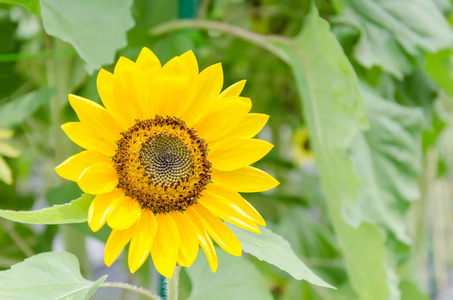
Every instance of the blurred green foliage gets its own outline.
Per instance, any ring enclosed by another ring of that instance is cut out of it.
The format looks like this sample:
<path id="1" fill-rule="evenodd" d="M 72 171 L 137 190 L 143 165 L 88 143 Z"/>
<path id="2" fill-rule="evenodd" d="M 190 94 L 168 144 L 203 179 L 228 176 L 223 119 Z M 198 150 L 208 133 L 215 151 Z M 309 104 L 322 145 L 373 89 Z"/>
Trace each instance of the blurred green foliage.
<path id="1" fill-rule="evenodd" d="M 142 47 L 149 47 L 164 62 L 191 49 L 195 52 L 201 69 L 221 61 L 225 76 L 224 87 L 243 79 L 248 79 L 243 94 L 253 100 L 252 112 L 267 113 L 272 117 L 259 137 L 274 143 L 275 149 L 256 165 L 276 176 L 282 185 L 268 193 L 245 195 L 267 221 L 268 227 L 288 240 L 296 254 L 320 277 L 338 289 L 332 290 L 299 281 L 277 268 L 251 256 L 246 260 L 220 255 L 219 275 L 213 278 L 203 259 L 181 276 L 182 299 L 234 298 L 259 299 L 423 299 L 438 297 L 450 283 L 447 276 L 452 268 L 453 237 L 451 232 L 453 185 L 453 59 L 452 2 L 445 0 L 397 0 L 393 1 L 325 0 L 304 0 L 207 0 L 23 1 L 7 1 L 0 3 L 0 125 L 15 134 L 5 143 L 0 135 L 0 210 L 28 210 L 66 203 L 79 197 L 81 192 L 75 184 L 63 182 L 52 169 L 78 150 L 61 131 L 60 124 L 77 119 L 67 100 L 67 93 L 73 93 L 100 102 L 96 87 L 97 70 L 101 67 L 111 71 L 119 55 L 135 60 Z M 6 269 L 32 255 L 51 250 L 57 239 L 62 236 L 67 250 L 77 255 L 85 278 L 97 279 L 87 260 L 86 236 L 105 241 L 109 230 L 92 233 L 85 224 L 32 226 L 0 219 L 0 269 Z M 216 21 L 245 29 L 249 34 L 240 39 L 230 30 L 200 29 L 196 25 L 156 35 L 152 30 L 188 18 Z M 158 292 L 159 282 L 148 264 L 130 281 Z M 297 149 L 307 147 L 297 136 L 303 127 L 308 127 L 310 148 L 316 161 L 300 161 Z M 8 146 L 19 149 L 20 156 L 4 153 Z M 256 43 L 255 36 L 262 37 L 263 44 Z M 129 274 L 123 264 L 121 273 Z"/>

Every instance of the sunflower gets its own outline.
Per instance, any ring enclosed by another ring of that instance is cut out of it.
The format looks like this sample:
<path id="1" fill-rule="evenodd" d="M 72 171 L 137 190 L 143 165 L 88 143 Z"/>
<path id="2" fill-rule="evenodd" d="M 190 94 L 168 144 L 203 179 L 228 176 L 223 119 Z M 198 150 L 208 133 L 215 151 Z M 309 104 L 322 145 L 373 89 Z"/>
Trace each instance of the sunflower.
<path id="1" fill-rule="evenodd" d="M 71 140 L 86 150 L 72 156 L 55 168 L 60 177 L 76 182 L 85 193 L 95 195 L 88 212 L 88 224 L 95 233 L 106 223 L 112 230 L 105 247 L 104 258 L 106 265 L 110 267 L 129 242 L 128 261 L 129 270 L 133 273 L 144 263 L 150 254 L 158 272 L 171 279 L 177 264 L 188 268 L 194 262 L 201 246 L 214 273 L 218 267 L 217 255 L 211 238 L 228 253 L 239 257 L 242 251 L 240 242 L 223 221 L 256 233 L 260 233 L 258 225 L 265 226 L 263 218 L 239 193 L 258 192 L 268 190 L 278 185 L 277 181 L 266 173 L 249 165 L 260 159 L 271 150 L 273 144 L 253 138 L 266 124 L 268 115 L 249 113 L 252 105 L 249 98 L 239 97 L 246 81 L 239 81 L 221 93 L 223 82 L 221 63 L 210 66 L 199 73 L 197 61 L 191 50 L 172 59 L 163 66 L 149 48 L 143 48 L 135 62 L 123 57 L 118 60 L 113 73 L 101 69 L 97 78 L 97 88 L 104 107 L 94 102 L 75 95 L 69 95 L 69 101 L 81 122 L 68 122 L 61 127 Z"/>
<path id="2" fill-rule="evenodd" d="M 295 160 L 301 165 L 310 165 L 314 163 L 315 159 L 310 146 L 310 141 L 308 129 L 305 126 L 294 132 L 292 143 L 292 150 Z"/>

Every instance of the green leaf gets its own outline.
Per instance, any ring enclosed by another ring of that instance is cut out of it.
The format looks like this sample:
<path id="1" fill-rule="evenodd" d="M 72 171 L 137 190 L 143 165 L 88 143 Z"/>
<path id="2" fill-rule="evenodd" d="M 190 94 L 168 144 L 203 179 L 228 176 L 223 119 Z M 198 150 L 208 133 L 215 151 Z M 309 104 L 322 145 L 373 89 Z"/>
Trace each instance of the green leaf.
<path id="1" fill-rule="evenodd" d="M 328 211 L 341 248 L 350 282 L 359 299 L 363 300 L 374 299 L 387 299 L 389 288 L 387 284 L 387 273 L 383 263 L 386 253 L 384 245 L 385 237 L 379 228 L 372 223 L 364 222 L 358 227 L 352 227 L 344 218 L 342 211 L 355 205 L 358 201 L 357 192 L 360 185 L 359 179 L 347 154 L 353 138 L 362 132 L 368 125 L 365 116 L 365 104 L 360 93 L 357 78 L 351 65 L 334 36 L 330 31 L 328 23 L 320 18 L 314 5 L 305 20 L 303 31 L 291 43 L 275 42 L 289 57 L 288 63 L 292 69 L 298 91 L 301 96 L 304 116 L 310 133 L 310 144 L 313 148 L 320 175 L 322 188 L 327 199 Z"/>
<path id="2" fill-rule="evenodd" d="M 421 292 L 418 286 L 412 282 L 408 281 L 402 281 L 399 286 L 402 293 L 402 295 L 401 300 L 427 300 L 431 299 L 428 296 Z"/>
<path id="3" fill-rule="evenodd" d="M 438 85 L 441 88 L 451 97 L 453 97 L 453 84 L 452 86 L 453 78 L 453 49 L 447 49 L 433 54 L 427 54 L 426 57 L 424 68 L 430 76 Z"/>
<path id="4" fill-rule="evenodd" d="M 11 158 L 17 157 L 20 155 L 20 151 L 14 147 L 7 143 L 0 141 L 0 155 L 2 155 L 8 157 L 13 157 Z"/>
<path id="5" fill-rule="evenodd" d="M 346 5 L 340 16 L 341 20 L 357 27 L 361 30 L 361 37 L 355 48 L 354 55 L 358 62 L 368 68 L 375 66 L 380 66 L 385 70 L 400 79 L 406 74 L 412 71 L 415 65 L 423 58 L 425 53 L 434 53 L 450 47 L 453 40 L 453 35 L 449 25 L 439 8 L 432 1 L 418 0 L 402 0 L 384 1 L 362 0 L 342 0 Z"/>
<path id="6" fill-rule="evenodd" d="M 39 224 L 62 224 L 87 222 L 88 209 L 94 197 L 93 195 L 84 194 L 79 198 L 67 204 L 61 205 L 55 205 L 51 207 L 35 211 L 22 211 L 0 210 L 0 217 L 13 221 L 22 223 Z"/>
<path id="7" fill-rule="evenodd" d="M 424 115 L 420 108 L 405 107 L 377 95 L 368 87 L 364 85 L 360 88 L 368 106 L 367 116 L 370 123 L 370 130 L 357 136 L 350 147 L 350 156 L 354 163 L 355 169 L 362 182 L 359 192 L 359 202 L 357 207 L 348 213 L 348 220 L 354 220 L 354 224 L 359 224 L 364 220 L 370 221 L 394 233 L 399 240 L 406 243 L 411 243 L 407 231 L 406 225 L 407 211 L 411 201 L 418 200 L 420 196 L 418 184 L 421 175 L 422 147 L 422 134 L 424 127 Z"/>
<path id="8" fill-rule="evenodd" d="M 207 262 L 205 255 L 201 251 L 195 263 L 191 267 L 186 269 L 192 284 L 192 289 L 188 300 L 197 300 L 214 299 L 219 300 L 242 299 L 257 299 L 264 300 L 273 298 L 269 291 L 265 281 L 263 277 L 252 263 L 242 258 L 232 256 L 217 248 L 217 252 L 219 263 L 218 270 L 213 274 Z"/>
<path id="9" fill-rule="evenodd" d="M 49 100 L 53 90 L 47 87 L 42 87 L 44 88 L 39 89 L 17 98 L 11 100 L 5 104 L 0 107 L 0 126 L 10 127 L 14 127 L 22 123 L 25 119 L 33 114 L 38 108 Z"/>
<path id="10" fill-rule="evenodd" d="M 445 128 L 450 124 L 451 120 L 450 116 L 448 112 L 444 106 L 441 98 L 447 98 L 446 94 L 440 94 L 438 99 L 433 104 L 431 126 L 425 129 L 423 133 L 423 150 L 426 154 L 427 149 L 432 146 L 436 144 L 438 138 Z M 450 99 L 447 100 L 450 101 Z"/>
<path id="11" fill-rule="evenodd" d="M 38 16 L 40 16 L 40 13 L 39 0 L 0 0 L 0 3 L 15 4 L 17 4 L 29 10 Z"/>
<path id="12" fill-rule="evenodd" d="M 334 288 L 334 287 L 324 281 L 311 271 L 297 256 L 292 249 L 289 243 L 281 236 L 264 227 L 260 227 L 261 234 L 257 234 L 237 227 L 233 225 L 228 224 L 230 228 L 238 238 L 241 243 L 243 251 L 252 255 L 263 261 L 270 263 L 285 271 L 298 280 L 305 280 L 313 284 L 325 287 Z"/>
<path id="13" fill-rule="evenodd" d="M 91 74 L 102 66 L 113 62 L 117 50 L 127 45 L 126 33 L 134 24 L 130 9 L 132 2 L 131 0 L 80 0 L 76 1 L 68 0 L 41 0 L 41 10 L 44 27 L 47 33 L 70 43 L 76 50 L 80 56 L 86 63 L 86 71 Z"/>
<path id="14" fill-rule="evenodd" d="M 12 184 L 13 181 L 11 169 L 9 167 L 3 157 L 0 156 L 0 180 L 1 180 L 7 184 L 9 185 Z"/>
<path id="15" fill-rule="evenodd" d="M 0 127 L 0 140 L 9 138 L 13 136 L 14 134 L 15 133 L 11 130 L 9 130 L 5 128 Z"/>
<path id="16" fill-rule="evenodd" d="M 13 299 L 54 300 L 61 299 L 82 300 L 89 299 L 105 280 L 107 276 L 103 276 L 95 282 L 89 281 L 83 278 L 80 273 L 78 260 L 74 255 L 64 252 L 49 252 L 36 255 L 27 259 L 22 262 L 12 266 L 10 270 L 0 271 L 0 299 Z"/>

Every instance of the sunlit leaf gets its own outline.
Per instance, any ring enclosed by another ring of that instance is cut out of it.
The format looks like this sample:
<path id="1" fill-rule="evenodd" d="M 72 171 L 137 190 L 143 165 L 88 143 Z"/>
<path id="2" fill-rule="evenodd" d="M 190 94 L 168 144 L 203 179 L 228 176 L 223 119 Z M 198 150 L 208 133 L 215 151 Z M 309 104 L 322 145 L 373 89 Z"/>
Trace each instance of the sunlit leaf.
<path id="1" fill-rule="evenodd" d="M 70 43 L 76 50 L 80 56 L 86 63 L 86 70 L 90 73 L 98 69 L 103 65 L 108 64 L 113 62 L 117 50 L 125 46 L 127 42 L 126 36 L 126 32 L 135 24 L 130 12 L 131 0 L 80 0 L 76 1 L 68 0 L 41 0 L 41 10 L 44 27 L 47 33 Z"/>
<path id="2" fill-rule="evenodd" d="M 0 180 L 6 183 L 7 184 L 12 184 L 13 181 L 11 169 L 9 167 L 3 157 L 0 156 Z"/>
<path id="3" fill-rule="evenodd" d="M 20 155 L 20 151 L 11 145 L 2 141 L 0 141 L 0 155 L 2 155 L 8 157 L 17 157 Z"/>
<path id="4" fill-rule="evenodd" d="M 5 129 L 7 128 L 0 127 L 0 140 L 9 138 L 13 136 L 14 134 L 15 133 L 11 130 Z"/>
<path id="5" fill-rule="evenodd" d="M 324 281 L 311 271 L 297 256 L 292 249 L 289 243 L 281 236 L 264 227 L 260 227 L 261 234 L 257 234 L 237 227 L 233 225 L 229 225 L 230 228 L 240 240 L 244 252 L 251 254 L 259 259 L 270 263 L 287 272 L 296 279 L 309 281 L 311 283 L 321 286 L 333 288 L 332 286 Z"/>
<path id="6" fill-rule="evenodd" d="M 57 205 L 39 210 L 33 211 L 22 211 L 0 210 L 0 217 L 13 221 L 24 223 L 39 224 L 58 224 L 79 223 L 87 221 L 88 208 L 94 196 L 86 194 L 79 198 L 67 204 L 61 205 Z"/>
<path id="7" fill-rule="evenodd" d="M 62 252 L 48 252 L 39 254 L 29 258 L 22 262 L 12 266 L 10 270 L 0 271 L 0 299 L 31 299 L 38 300 L 61 299 L 82 300 L 89 299 L 105 280 L 107 276 L 102 277 L 95 282 L 88 281 L 81 276 L 79 268 L 79 263 L 76 257 L 70 253 Z"/>
<path id="8" fill-rule="evenodd" d="M 351 226 L 343 217 L 342 211 L 358 202 L 357 191 L 360 185 L 359 179 L 347 154 L 351 142 L 355 136 L 368 127 L 365 117 L 365 104 L 360 93 L 356 76 L 349 62 L 326 22 L 319 17 L 316 8 L 312 7 L 311 13 L 307 16 L 302 33 L 297 36 L 293 43 L 278 42 L 275 44 L 287 53 L 299 93 L 302 99 L 304 116 L 310 133 L 310 142 L 313 149 L 320 174 L 322 187 L 327 199 L 330 218 L 337 236 L 346 265 L 346 269 L 353 288 L 361 300 L 386 299 L 389 294 L 387 283 L 387 274 L 383 264 L 385 256 L 385 236 L 377 226 L 371 223 L 364 222 L 357 228 Z"/>
<path id="9" fill-rule="evenodd" d="M 13 182 L 12 172 L 10 168 L 7 164 L 5 160 L 2 156 L 11 157 L 17 157 L 20 155 L 20 151 L 11 145 L 2 140 L 9 138 L 13 136 L 13 131 L 8 130 L 0 126 L 0 180 L 4 182 L 9 185 Z"/>
<path id="10" fill-rule="evenodd" d="M 269 300 L 274 299 L 270 293 L 263 277 L 253 264 L 243 258 L 234 257 L 217 248 L 217 253 L 219 261 L 219 269 L 213 274 L 202 251 L 199 252 L 199 256 L 196 261 L 191 267 L 186 269 L 192 283 L 192 289 L 188 300 L 198 300 L 213 299 L 220 300 L 243 299 L 252 299 Z"/>

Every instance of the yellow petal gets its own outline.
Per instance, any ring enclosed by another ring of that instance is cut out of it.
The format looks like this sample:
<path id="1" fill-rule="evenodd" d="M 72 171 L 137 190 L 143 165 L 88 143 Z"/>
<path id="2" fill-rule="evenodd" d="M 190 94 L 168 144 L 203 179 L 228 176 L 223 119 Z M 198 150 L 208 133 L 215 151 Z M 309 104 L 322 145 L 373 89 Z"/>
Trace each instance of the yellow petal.
<path id="1" fill-rule="evenodd" d="M 230 229 L 217 217 L 201 204 L 200 203 L 196 205 L 191 207 L 200 217 L 203 224 L 207 230 L 209 234 L 216 242 L 223 249 L 227 252 L 233 255 L 237 256 L 241 256 L 242 252 L 241 245 L 238 239 Z"/>
<path id="2" fill-rule="evenodd" d="M 219 95 L 219 99 L 223 98 L 232 97 L 236 97 L 240 95 L 246 83 L 246 80 L 242 80 L 232 85 L 226 89 Z"/>
<path id="3" fill-rule="evenodd" d="M 120 198 L 124 195 L 123 190 L 116 189 L 109 193 L 97 195 L 92 201 L 88 211 L 88 224 L 90 228 L 93 232 L 97 232 L 105 223 L 108 215 L 113 208 L 117 203 Z"/>
<path id="4" fill-rule="evenodd" d="M 151 95 L 151 101 L 150 101 L 153 111 L 160 115 L 167 116 L 165 115 L 180 117 L 182 113 L 188 104 L 187 99 L 192 89 L 194 77 L 192 76 L 188 66 L 180 57 L 175 57 L 165 64 L 155 77 L 150 87 Z"/>
<path id="5" fill-rule="evenodd" d="M 151 254 L 156 270 L 164 276 L 171 279 L 174 273 L 174 271 L 177 262 L 179 245 L 179 235 L 178 228 L 174 221 L 169 214 L 157 214 L 156 218 L 158 225 L 157 233 L 156 233 L 154 241 L 151 248 Z"/>
<path id="6" fill-rule="evenodd" d="M 121 101 L 117 101 L 117 96 L 114 91 L 117 80 L 113 74 L 103 69 L 101 69 L 98 74 L 97 79 L 97 86 L 98 92 L 103 103 L 106 108 L 113 116 L 121 126 L 123 130 L 128 129 L 131 125 L 131 116 L 133 120 L 133 116 L 130 115 L 128 107 L 128 101 L 125 99 L 121 99 Z"/>
<path id="7" fill-rule="evenodd" d="M 198 252 L 199 248 L 199 244 L 195 228 L 191 221 L 183 213 L 177 212 L 171 212 L 170 214 L 176 224 L 178 228 L 180 239 L 180 244 L 178 258 L 178 262 L 181 266 L 186 267 L 190 267 L 196 259 Z"/>
<path id="8" fill-rule="evenodd" d="M 80 188 L 86 193 L 95 195 L 100 194 L 111 192 L 118 184 L 118 180 L 116 171 L 110 163 L 103 162 L 99 162 L 90 166 L 83 171 L 79 178 L 77 182 Z"/>
<path id="9" fill-rule="evenodd" d="M 135 225 L 130 228 L 125 230 L 112 230 L 112 231 L 106 243 L 104 251 L 104 259 L 106 266 L 110 267 L 122 251 L 131 238 L 135 229 Z"/>
<path id="10" fill-rule="evenodd" d="M 233 130 L 227 133 L 224 137 L 224 139 L 237 138 L 251 138 L 257 135 L 265 125 L 270 117 L 264 114 L 251 113 L 246 116 Z"/>
<path id="11" fill-rule="evenodd" d="M 221 143 L 216 144 L 214 148 L 208 153 L 208 159 L 212 164 L 213 168 L 224 171 L 229 171 L 238 169 L 249 165 L 257 161 L 266 155 L 273 147 L 273 145 L 266 141 L 255 139 L 233 139 L 231 140 L 227 140 Z"/>
<path id="12" fill-rule="evenodd" d="M 69 138 L 74 142 L 83 148 L 90 150 L 95 150 L 109 157 L 113 156 L 117 147 L 114 141 L 108 139 L 108 138 L 100 136 L 93 128 L 90 128 L 79 122 L 70 122 L 61 126 L 61 127 Z"/>
<path id="13" fill-rule="evenodd" d="M 81 97 L 69 94 L 71 95 L 68 96 L 70 104 L 76 113 L 80 121 L 86 125 L 86 127 L 94 129 L 95 132 L 113 142 L 115 142 L 121 138 L 120 132 L 123 131 L 121 127 L 116 121 L 113 117 L 106 109 L 94 102 Z"/>
<path id="14" fill-rule="evenodd" d="M 110 212 L 107 218 L 107 222 L 109 226 L 113 229 L 119 230 L 123 230 L 129 228 L 133 225 L 139 220 L 142 210 L 138 202 L 129 197 L 126 196 L 121 198 L 115 206 Z"/>
<path id="15" fill-rule="evenodd" d="M 194 226 L 195 232 L 198 238 L 199 243 L 206 256 L 211 269 L 214 274 L 217 269 L 218 265 L 218 261 L 216 251 L 211 239 L 207 233 L 205 228 L 202 223 L 199 215 L 193 210 L 190 208 L 184 212 L 184 213 L 192 223 Z"/>
<path id="16" fill-rule="evenodd" d="M 141 51 L 138 58 L 136 62 L 137 66 L 141 69 L 146 78 L 149 89 L 149 99 L 147 99 L 148 104 L 147 105 L 147 111 L 144 112 L 146 119 L 154 117 L 157 112 L 156 100 L 154 96 L 153 85 L 154 80 L 159 73 L 161 68 L 161 64 L 159 60 L 151 50 L 145 47 Z"/>
<path id="17" fill-rule="evenodd" d="M 223 99 L 213 106 L 196 125 L 197 134 L 209 143 L 223 137 L 227 133 L 233 129 L 246 117 L 252 106 L 250 99 L 246 98 L 239 98 L 235 97 L 233 98 L 227 98 Z"/>
<path id="18" fill-rule="evenodd" d="M 230 188 L 226 188 L 219 186 L 215 184 L 208 184 L 206 191 L 211 194 L 215 194 L 217 197 L 222 198 L 221 200 L 227 203 L 232 206 L 237 210 L 241 210 L 255 222 L 259 225 L 266 226 L 265 221 L 255 208 L 238 193 L 239 192 L 234 191 Z"/>
<path id="19" fill-rule="evenodd" d="M 180 56 L 181 60 L 189 67 L 189 70 L 192 74 L 192 76 L 196 76 L 198 74 L 199 70 L 197 60 L 191 49 Z"/>
<path id="20" fill-rule="evenodd" d="M 133 120 L 138 119 L 144 119 L 148 118 L 150 113 L 149 96 L 149 90 L 148 83 L 143 72 L 141 70 L 134 62 L 124 57 L 120 57 L 115 67 L 114 74 L 123 88 L 119 89 L 114 86 L 114 90 L 116 98 L 116 101 L 121 101 L 128 103 L 129 113 L 134 116 Z M 118 97 L 116 93 L 119 93 Z"/>
<path id="21" fill-rule="evenodd" d="M 136 61 L 137 66 L 145 73 L 145 77 L 146 76 L 151 74 L 162 67 L 159 60 L 155 54 L 148 48 L 144 47 L 141 51 Z"/>
<path id="22" fill-rule="evenodd" d="M 217 194 L 209 188 L 203 191 L 203 195 L 198 201 L 204 206 L 211 212 L 215 215 L 224 220 L 244 229 L 257 233 L 260 233 L 260 231 L 254 220 L 246 213 L 239 207 L 234 204 L 230 202 L 225 198 Z"/>
<path id="23" fill-rule="evenodd" d="M 194 126 L 207 109 L 209 109 L 215 102 L 222 88 L 223 82 L 223 72 L 220 62 L 205 69 L 197 76 L 196 83 L 196 89 L 189 100 L 190 105 L 189 105 L 184 113 L 182 118 L 186 123 L 189 128 Z"/>
<path id="24" fill-rule="evenodd" d="M 113 95 L 115 104 L 120 112 L 121 110 L 123 125 L 127 128 L 129 128 L 135 124 L 135 119 L 143 119 L 139 105 L 138 99 L 136 99 L 137 95 L 132 95 L 130 89 L 126 84 L 127 84 L 122 77 L 114 75 L 113 86 Z"/>
<path id="25" fill-rule="evenodd" d="M 211 179 L 214 183 L 226 188 L 232 188 L 239 192 L 259 192 L 269 190 L 277 186 L 279 182 L 269 175 L 261 170 L 253 167 L 248 166 L 243 168 L 232 171 L 220 171 L 213 168 Z"/>
<path id="26" fill-rule="evenodd" d="M 110 159 L 106 156 L 96 151 L 90 150 L 86 150 L 70 157 L 60 164 L 55 169 L 58 175 L 65 179 L 70 180 L 76 182 L 84 170 L 95 163 L 102 162 L 110 163 Z"/>
<path id="27" fill-rule="evenodd" d="M 143 209 L 140 220 L 137 224 L 136 228 L 129 247 L 128 260 L 129 268 L 132 274 L 139 269 L 143 264 L 146 260 L 150 252 L 151 247 L 153 243 L 153 240 L 157 230 L 157 223 L 155 218 L 154 213 L 147 209 Z"/>

